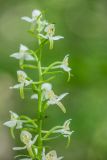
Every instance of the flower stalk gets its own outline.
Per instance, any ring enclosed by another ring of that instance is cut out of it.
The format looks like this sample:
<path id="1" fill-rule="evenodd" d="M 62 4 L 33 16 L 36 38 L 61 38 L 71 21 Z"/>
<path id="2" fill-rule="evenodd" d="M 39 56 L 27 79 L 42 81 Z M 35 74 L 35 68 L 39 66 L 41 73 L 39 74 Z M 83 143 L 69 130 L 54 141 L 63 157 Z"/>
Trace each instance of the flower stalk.
<path id="1" fill-rule="evenodd" d="M 45 120 L 45 114 L 49 107 L 57 106 L 64 113 L 66 113 L 66 108 L 61 101 L 65 97 L 69 94 L 67 93 L 63 93 L 58 96 L 54 91 L 52 86 L 51 81 L 55 79 L 56 74 L 61 74 L 59 73 L 67 72 L 70 79 L 70 73 L 71 69 L 69 66 L 68 60 L 69 56 L 67 54 L 62 61 L 57 61 L 50 64 L 46 66 L 42 66 L 42 57 L 43 47 L 49 43 L 49 49 L 53 49 L 54 45 L 54 41 L 56 41 L 65 38 L 61 36 L 55 36 L 55 24 L 48 23 L 47 21 L 43 19 L 43 15 L 41 11 L 37 10 L 33 10 L 31 18 L 25 16 L 21 18 L 23 20 L 31 24 L 30 30 L 29 32 L 32 36 L 37 38 L 38 42 L 38 47 L 35 51 L 26 46 L 21 44 L 18 51 L 9 56 L 18 60 L 19 60 L 19 65 L 20 69 L 17 72 L 18 83 L 9 89 L 15 89 L 19 90 L 20 96 L 23 100 L 25 97 L 24 92 L 25 88 L 28 92 L 30 89 L 33 93 L 30 98 L 38 101 L 38 106 L 36 110 L 34 106 L 35 117 L 31 118 L 25 115 L 19 115 L 11 111 L 10 112 L 11 117 L 9 121 L 5 122 L 4 125 L 10 128 L 12 135 L 15 136 L 14 131 L 15 129 L 19 130 L 20 134 L 20 139 L 24 146 L 22 147 L 15 147 L 12 149 L 18 151 L 23 150 L 27 150 L 28 155 L 22 155 L 15 156 L 21 158 L 20 160 L 60 160 L 64 157 L 58 157 L 55 150 L 49 151 L 46 153 L 48 149 L 46 147 L 49 140 L 54 140 L 62 136 L 68 139 L 68 143 L 73 132 L 74 131 L 70 131 L 70 125 L 71 119 L 66 120 L 63 125 L 54 126 L 50 129 L 46 130 L 43 129 L 43 120 Z M 36 81 L 27 74 L 26 74 L 24 70 L 26 68 L 30 70 L 34 70 L 38 71 L 38 80 Z M 26 61 L 29 62 L 30 63 L 26 63 Z M 54 76 L 49 76 L 52 74 Z M 48 74 L 48 79 L 47 77 Z"/>

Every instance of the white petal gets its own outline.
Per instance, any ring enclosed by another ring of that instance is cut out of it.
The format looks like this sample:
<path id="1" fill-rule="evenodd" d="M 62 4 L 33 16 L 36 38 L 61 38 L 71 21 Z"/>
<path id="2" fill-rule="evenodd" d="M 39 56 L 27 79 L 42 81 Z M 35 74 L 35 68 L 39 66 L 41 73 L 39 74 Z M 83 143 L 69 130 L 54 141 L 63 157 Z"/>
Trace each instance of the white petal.
<path id="1" fill-rule="evenodd" d="M 35 61 L 35 58 L 27 53 L 24 54 L 24 59 L 30 61 L 28 60 L 32 61 Z"/>
<path id="2" fill-rule="evenodd" d="M 66 110 L 64 106 L 61 102 L 58 102 L 56 103 L 63 112 L 66 113 Z"/>
<path id="3" fill-rule="evenodd" d="M 10 89 L 18 89 L 23 86 L 21 85 L 23 84 L 17 84 L 15 85 L 10 87 Z"/>
<path id="4" fill-rule="evenodd" d="M 26 149 L 26 146 L 22 147 L 14 147 L 13 150 L 21 150 Z"/>
<path id="5" fill-rule="evenodd" d="M 17 120 L 19 116 L 17 116 L 19 115 L 11 111 L 9 111 L 11 115 L 11 120 Z"/>
<path id="6" fill-rule="evenodd" d="M 21 52 L 26 51 L 30 49 L 26 46 L 22 44 L 20 44 L 20 52 L 23 51 Z"/>
<path id="7" fill-rule="evenodd" d="M 12 120 L 5 122 L 4 125 L 10 128 L 17 126 L 16 125 L 16 121 L 10 121 Z"/>
<path id="8" fill-rule="evenodd" d="M 14 53 L 9 56 L 13 58 L 20 59 L 21 58 L 20 53 Z"/>
<path id="9" fill-rule="evenodd" d="M 69 94 L 70 93 L 64 93 L 59 96 L 58 97 L 57 101 L 58 101 L 62 100 L 65 96 Z"/>
<path id="10" fill-rule="evenodd" d="M 38 95 L 37 94 L 33 94 L 31 97 L 31 99 L 38 99 Z"/>
<path id="11" fill-rule="evenodd" d="M 32 22 L 32 19 L 28 17 L 24 16 L 25 17 L 21 17 L 21 19 L 26 21 L 30 23 Z"/>
<path id="12" fill-rule="evenodd" d="M 57 40 L 65 38 L 62 36 L 55 36 L 51 38 L 54 40 Z"/>
<path id="13" fill-rule="evenodd" d="M 64 71 L 69 72 L 70 72 L 71 68 L 63 64 L 61 66 L 60 64 L 60 69 L 61 67 Z"/>
<path id="14" fill-rule="evenodd" d="M 36 9 L 32 11 L 32 17 L 36 17 L 40 16 L 41 12 L 40 10 L 36 10 Z"/>
<path id="15" fill-rule="evenodd" d="M 17 124 L 16 129 L 18 129 L 22 128 L 22 126 L 23 122 L 21 120 L 17 120 Z"/>
<path id="16" fill-rule="evenodd" d="M 49 83 L 45 83 L 43 84 L 42 85 L 42 90 L 50 91 L 52 89 L 52 85 Z"/>

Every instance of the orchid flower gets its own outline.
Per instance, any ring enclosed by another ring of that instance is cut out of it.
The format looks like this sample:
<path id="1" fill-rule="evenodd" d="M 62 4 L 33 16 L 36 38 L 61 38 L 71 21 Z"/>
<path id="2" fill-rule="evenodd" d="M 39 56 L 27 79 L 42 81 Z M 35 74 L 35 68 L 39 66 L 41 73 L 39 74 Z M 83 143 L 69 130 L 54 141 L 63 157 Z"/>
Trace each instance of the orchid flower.
<path id="1" fill-rule="evenodd" d="M 32 11 L 32 18 L 24 16 L 25 17 L 21 17 L 21 19 L 26 21 L 30 23 L 34 23 L 32 24 L 36 23 L 37 20 L 39 16 L 43 16 L 41 15 L 41 11 L 40 10 L 36 10 L 36 9 Z"/>
<path id="2" fill-rule="evenodd" d="M 49 40 L 50 44 L 50 49 L 53 49 L 53 42 L 54 40 L 58 40 L 63 38 L 65 37 L 59 36 L 54 36 L 55 34 L 55 25 L 53 24 L 48 24 L 45 29 L 44 31 L 46 34 L 45 35 L 41 34 L 39 34 L 42 38 L 47 39 Z"/>
<path id="3" fill-rule="evenodd" d="M 29 61 L 35 61 L 35 59 L 31 54 L 30 56 L 29 50 L 30 49 L 26 46 L 22 44 L 21 43 L 19 50 L 19 52 L 11 54 L 10 57 L 12 57 L 18 59 L 19 59 L 20 67 L 21 65 L 22 67 L 24 60 Z"/>
<path id="4" fill-rule="evenodd" d="M 62 157 L 57 157 L 57 154 L 55 150 L 53 150 L 51 151 L 45 155 L 45 151 L 43 151 L 42 160 L 60 160 L 64 158 Z"/>
<path id="5" fill-rule="evenodd" d="M 5 122 L 4 125 L 10 128 L 12 128 L 16 127 L 16 129 L 18 129 L 22 128 L 22 123 L 25 121 L 20 120 L 19 116 L 15 113 L 11 111 L 10 112 L 11 117 L 9 121 Z"/>
<path id="6" fill-rule="evenodd" d="M 64 70 L 64 71 L 69 72 L 70 72 L 71 69 L 68 65 L 68 61 L 69 55 L 66 55 L 63 60 L 60 66 L 58 66 Z"/>
<path id="7" fill-rule="evenodd" d="M 24 91 L 23 90 L 24 86 L 28 86 L 28 85 L 32 84 L 33 81 L 31 80 L 27 80 L 27 74 L 23 71 L 19 70 L 18 72 L 17 70 L 18 82 L 20 82 L 12 87 L 9 88 L 12 89 L 20 89 L 20 94 L 23 99 L 24 97 Z"/>
<path id="8" fill-rule="evenodd" d="M 60 127 L 62 128 L 53 132 L 56 133 L 61 133 L 64 137 L 68 137 L 72 135 L 71 134 L 75 131 L 70 131 L 70 125 L 71 119 L 70 119 L 66 121 L 65 121 L 62 127 Z"/>
<path id="9" fill-rule="evenodd" d="M 26 145 L 23 147 L 14 147 L 13 150 L 21 150 L 25 149 L 29 150 L 36 141 L 37 141 L 38 135 L 35 136 L 33 140 L 32 139 L 32 134 L 30 132 L 26 131 L 22 131 L 20 137 L 21 141 Z"/>
<path id="10" fill-rule="evenodd" d="M 64 93 L 59 96 L 55 95 L 55 94 L 52 89 L 52 85 L 49 83 L 46 83 L 42 84 L 42 86 L 43 94 L 46 100 L 47 100 L 47 104 L 50 105 L 54 105 L 55 104 L 59 106 L 61 110 L 65 113 L 66 111 L 65 107 L 63 105 L 60 101 L 67 95 L 68 95 L 68 93 Z"/>

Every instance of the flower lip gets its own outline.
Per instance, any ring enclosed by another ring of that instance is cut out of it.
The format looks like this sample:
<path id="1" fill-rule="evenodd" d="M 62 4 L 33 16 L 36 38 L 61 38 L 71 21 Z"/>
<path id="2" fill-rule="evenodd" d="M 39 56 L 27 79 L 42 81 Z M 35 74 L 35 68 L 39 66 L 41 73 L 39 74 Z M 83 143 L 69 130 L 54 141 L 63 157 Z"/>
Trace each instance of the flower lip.
<path id="1" fill-rule="evenodd" d="M 29 141 L 30 142 L 32 137 L 31 133 L 30 133 L 27 131 L 22 131 L 20 137 L 22 142 L 27 145 L 28 143 L 29 145 Z"/>

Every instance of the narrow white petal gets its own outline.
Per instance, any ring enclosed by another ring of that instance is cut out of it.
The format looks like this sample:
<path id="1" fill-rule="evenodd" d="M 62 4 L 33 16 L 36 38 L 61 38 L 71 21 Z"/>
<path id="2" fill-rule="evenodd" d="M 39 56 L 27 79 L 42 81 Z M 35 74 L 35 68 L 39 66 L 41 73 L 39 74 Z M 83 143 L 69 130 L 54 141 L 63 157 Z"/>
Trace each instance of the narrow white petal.
<path id="1" fill-rule="evenodd" d="M 24 16 L 25 17 L 21 17 L 21 19 L 30 23 L 32 22 L 32 19 L 28 17 Z"/>
<path id="2" fill-rule="evenodd" d="M 55 36 L 51 38 L 54 40 L 57 40 L 65 38 L 62 36 Z"/>
<path id="3" fill-rule="evenodd" d="M 22 147 L 14 147 L 13 150 L 22 150 L 26 149 L 26 146 Z"/>
<path id="4" fill-rule="evenodd" d="M 65 96 L 69 94 L 70 93 L 64 93 L 60 95 L 57 100 L 58 101 L 62 100 Z"/>
<path id="5" fill-rule="evenodd" d="M 20 59 L 21 58 L 20 53 L 14 53 L 9 56 L 13 58 Z"/>
<path id="6" fill-rule="evenodd" d="M 8 88 L 12 89 L 18 89 L 23 85 L 19 84 L 17 84 Z"/>
<path id="7" fill-rule="evenodd" d="M 4 125 L 10 128 L 17 126 L 16 125 L 16 121 L 10 121 L 12 120 L 5 122 Z"/>
<path id="8" fill-rule="evenodd" d="M 66 110 L 64 106 L 61 102 L 58 102 L 56 103 L 63 112 L 66 113 Z"/>

